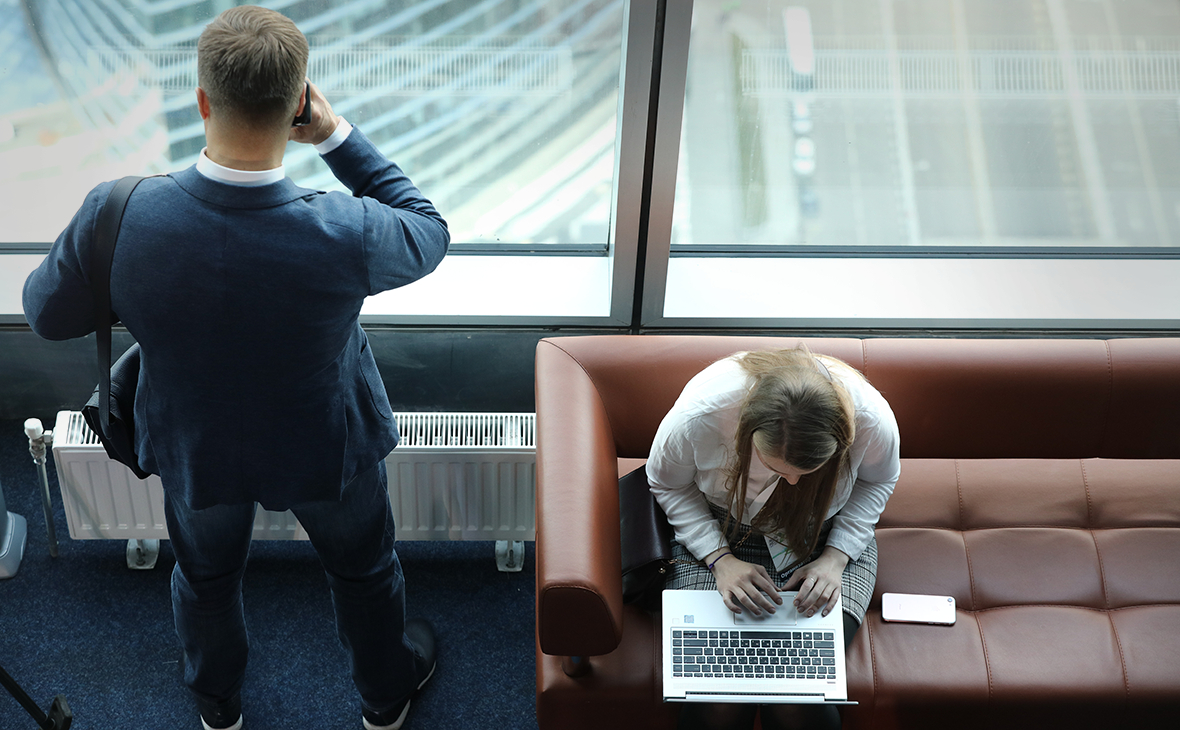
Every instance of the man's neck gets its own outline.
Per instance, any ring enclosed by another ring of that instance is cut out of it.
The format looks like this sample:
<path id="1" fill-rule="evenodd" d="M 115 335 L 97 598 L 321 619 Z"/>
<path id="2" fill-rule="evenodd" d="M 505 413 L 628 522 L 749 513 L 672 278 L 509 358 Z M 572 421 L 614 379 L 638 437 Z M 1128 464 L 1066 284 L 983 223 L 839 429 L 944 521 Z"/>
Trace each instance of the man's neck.
<path id="1" fill-rule="evenodd" d="M 213 162 L 228 168 L 249 171 L 261 171 L 274 169 L 282 165 L 287 139 L 276 135 L 223 133 L 207 123 L 206 128 L 206 154 Z"/>
<path id="2" fill-rule="evenodd" d="M 282 165 L 282 158 L 281 154 L 277 159 L 272 158 L 260 159 L 243 159 L 235 157 L 232 153 L 228 154 L 223 150 L 218 150 L 211 143 L 206 149 L 207 156 L 214 162 L 224 167 L 245 171 L 262 171 L 274 169 Z"/>

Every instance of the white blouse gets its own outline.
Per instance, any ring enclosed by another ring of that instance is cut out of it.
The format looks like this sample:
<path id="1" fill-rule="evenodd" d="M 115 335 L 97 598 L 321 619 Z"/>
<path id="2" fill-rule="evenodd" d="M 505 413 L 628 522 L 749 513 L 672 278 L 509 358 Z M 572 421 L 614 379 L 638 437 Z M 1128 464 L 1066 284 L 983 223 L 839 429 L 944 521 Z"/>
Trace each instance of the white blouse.
<path id="1" fill-rule="evenodd" d="M 740 409 L 752 380 L 737 361 L 740 353 L 710 365 L 690 381 L 658 429 L 646 467 L 654 496 L 665 512 L 679 542 L 699 560 L 727 544 L 721 525 L 713 516 L 707 503 L 727 508 L 726 468 L 735 458 L 734 443 Z M 830 377 L 848 392 L 855 409 L 855 436 L 850 452 L 849 470 L 840 477 L 826 518 L 835 518 L 827 543 L 856 560 L 873 537 L 874 528 L 900 474 L 899 435 L 894 414 L 882 395 L 848 365 L 822 357 Z M 749 525 L 779 485 L 777 475 L 765 467 L 758 458 L 751 458 L 745 509 L 740 521 Z M 782 571 L 795 559 L 781 544 L 768 538 L 766 542 L 777 568 Z"/>

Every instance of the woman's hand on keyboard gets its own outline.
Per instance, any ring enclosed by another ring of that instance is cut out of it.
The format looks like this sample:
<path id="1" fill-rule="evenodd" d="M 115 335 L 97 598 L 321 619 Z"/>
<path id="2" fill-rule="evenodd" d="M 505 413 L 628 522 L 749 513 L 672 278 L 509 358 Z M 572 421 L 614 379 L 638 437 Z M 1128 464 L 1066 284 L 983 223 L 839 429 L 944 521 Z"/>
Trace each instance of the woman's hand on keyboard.
<path id="1" fill-rule="evenodd" d="M 822 613 L 826 616 L 835 606 L 837 600 L 840 596 L 843 571 L 849 560 L 849 556 L 835 548 L 828 546 L 816 560 L 797 569 L 783 586 L 783 590 L 798 590 L 794 604 L 800 615 L 809 617 L 822 608 Z"/>
<path id="2" fill-rule="evenodd" d="M 738 614 L 742 613 L 743 607 L 749 610 L 755 615 L 761 615 L 762 609 L 774 614 L 776 605 L 781 605 L 782 599 L 764 567 L 743 561 L 730 554 L 720 558 L 713 566 L 713 572 L 725 604 L 731 611 Z"/>

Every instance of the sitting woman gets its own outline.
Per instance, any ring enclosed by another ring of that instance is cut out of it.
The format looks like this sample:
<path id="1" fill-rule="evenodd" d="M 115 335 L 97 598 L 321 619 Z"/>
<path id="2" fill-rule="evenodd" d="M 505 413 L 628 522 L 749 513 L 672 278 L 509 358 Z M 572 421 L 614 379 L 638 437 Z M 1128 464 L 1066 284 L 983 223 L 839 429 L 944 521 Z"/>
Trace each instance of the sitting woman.
<path id="1" fill-rule="evenodd" d="M 799 591 L 793 605 L 802 614 L 829 613 L 841 597 L 846 645 L 862 622 L 875 584 L 877 556 L 874 528 L 900 473 L 898 427 L 888 403 L 859 373 L 841 360 L 798 350 L 740 353 L 710 365 L 690 381 L 658 429 L 646 467 L 651 488 L 675 532 L 674 557 L 678 559 L 665 587 L 672 589 L 717 589 L 732 612 L 773 612 L 782 601 L 778 591 Z M 834 705 L 761 705 L 762 728 L 840 728 L 840 718 Z M 692 703 L 682 707 L 679 728 L 751 728 L 758 705 Z"/>

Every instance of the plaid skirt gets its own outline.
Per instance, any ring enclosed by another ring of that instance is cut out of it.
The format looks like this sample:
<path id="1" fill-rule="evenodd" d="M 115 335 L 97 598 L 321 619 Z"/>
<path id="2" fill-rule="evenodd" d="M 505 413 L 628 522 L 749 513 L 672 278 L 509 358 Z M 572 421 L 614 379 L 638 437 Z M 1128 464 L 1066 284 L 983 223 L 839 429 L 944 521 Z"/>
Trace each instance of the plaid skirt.
<path id="1" fill-rule="evenodd" d="M 841 592 L 843 611 L 862 624 L 874 589 L 878 563 L 877 546 L 874 536 L 858 560 L 849 562 L 843 572 Z M 675 562 L 665 584 L 665 589 L 717 590 L 716 580 L 710 570 L 674 539 L 671 546 Z M 765 540 L 759 534 L 751 535 L 733 550 L 734 556 L 746 562 L 762 565 L 775 583 L 781 587 L 796 570 L 777 571 Z M 822 527 L 818 546 L 806 563 L 812 562 L 822 553 L 833 521 L 828 519 Z M 752 531 L 749 525 L 739 524 L 734 543 L 740 541 Z M 727 511 L 710 503 L 714 515 L 724 526 Z"/>

